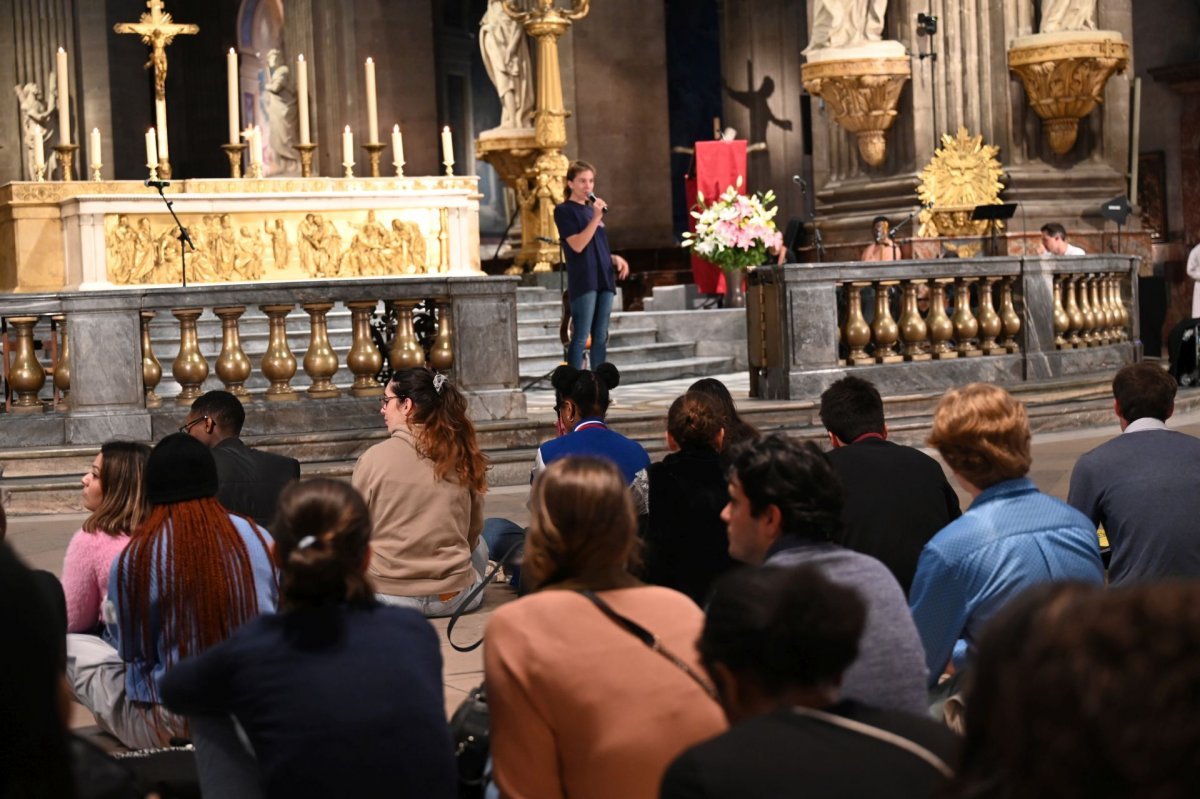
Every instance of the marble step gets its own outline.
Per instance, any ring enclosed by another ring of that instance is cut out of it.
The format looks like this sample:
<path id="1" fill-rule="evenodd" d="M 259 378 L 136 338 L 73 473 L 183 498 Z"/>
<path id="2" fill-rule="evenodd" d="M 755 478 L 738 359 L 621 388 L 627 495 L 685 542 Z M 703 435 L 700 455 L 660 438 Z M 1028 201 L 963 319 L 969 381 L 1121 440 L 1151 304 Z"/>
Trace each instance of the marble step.
<path id="1" fill-rule="evenodd" d="M 548 355 L 562 356 L 564 349 L 556 329 L 551 333 L 521 337 L 518 341 L 518 355 L 523 361 L 527 358 Z M 616 329 L 610 330 L 609 347 L 632 347 L 654 344 L 657 340 L 657 331 L 654 327 Z"/>
<path id="2" fill-rule="evenodd" d="M 640 368 L 645 365 L 668 362 L 679 363 L 695 358 L 695 342 L 678 342 L 643 344 L 635 346 L 612 346 L 611 341 L 607 351 L 607 360 L 615 364 L 621 371 L 624 378 L 626 368 Z M 553 369 L 562 362 L 561 349 L 558 354 L 541 356 L 521 357 L 520 370 L 522 381 L 544 374 Z"/>

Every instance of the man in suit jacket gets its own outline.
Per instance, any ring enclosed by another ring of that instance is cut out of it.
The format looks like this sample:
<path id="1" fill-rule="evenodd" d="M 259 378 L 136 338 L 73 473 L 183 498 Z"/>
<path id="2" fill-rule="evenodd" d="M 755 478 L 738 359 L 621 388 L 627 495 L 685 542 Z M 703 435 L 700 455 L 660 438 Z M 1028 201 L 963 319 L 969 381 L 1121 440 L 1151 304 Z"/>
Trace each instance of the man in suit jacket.
<path id="1" fill-rule="evenodd" d="M 256 523 L 269 530 L 276 512 L 279 496 L 284 486 L 300 477 L 300 465 L 296 459 L 251 448 L 245 445 L 239 437 L 245 418 L 245 411 L 240 401 L 229 392 L 216 390 L 205 393 L 192 403 L 187 422 L 179 429 L 199 440 L 211 449 L 218 471 L 218 501 L 230 511 L 252 518 Z"/>
<path id="2" fill-rule="evenodd" d="M 834 449 L 827 455 L 845 488 L 841 530 L 834 539 L 845 547 L 873 556 L 885 564 L 908 595 L 922 548 L 939 530 L 961 515 L 959 500 L 937 461 L 918 450 L 888 441 L 881 396 L 871 382 L 850 375 L 834 383 L 821 396 L 820 417 Z"/>
<path id="3" fill-rule="evenodd" d="M 1113 380 L 1114 408 L 1123 434 L 1080 456 L 1071 475 L 1068 503 L 1105 528 L 1111 551 L 1108 578 L 1113 585 L 1174 577 L 1200 578 L 1200 493 L 1196 479 L 1200 471 L 1200 438 L 1167 429 L 1165 422 L 1172 414 L 1177 381 L 1155 363 L 1137 363 L 1120 369 Z"/>

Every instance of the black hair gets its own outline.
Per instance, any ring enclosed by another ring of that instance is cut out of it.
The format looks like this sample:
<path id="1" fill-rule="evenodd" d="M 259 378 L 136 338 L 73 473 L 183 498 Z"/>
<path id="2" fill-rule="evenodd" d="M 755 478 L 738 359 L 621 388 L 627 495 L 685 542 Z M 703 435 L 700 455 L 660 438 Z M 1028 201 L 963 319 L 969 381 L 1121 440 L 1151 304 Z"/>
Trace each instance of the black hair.
<path id="1" fill-rule="evenodd" d="M 245 410 L 239 399 L 231 393 L 223 390 L 213 390 L 203 394 L 192 402 L 190 410 L 193 414 L 208 416 L 216 426 L 231 433 L 235 436 L 239 436 L 245 420 Z"/>
<path id="2" fill-rule="evenodd" d="M 708 377 L 697 381 L 688 388 L 689 393 L 695 392 L 707 394 L 718 400 L 722 407 L 726 421 L 724 426 L 725 432 L 725 449 L 728 450 L 733 444 L 747 440 L 756 439 L 759 435 L 758 430 L 743 420 L 738 413 L 732 396 L 727 387 L 720 380 Z"/>
<path id="3" fill-rule="evenodd" d="M 883 403 L 880 393 L 870 381 L 854 376 L 847 376 L 835 382 L 821 394 L 819 416 L 825 428 L 848 445 L 866 433 L 883 433 L 885 425 Z"/>
<path id="4" fill-rule="evenodd" d="M 1156 364 L 1148 362 L 1141 362 L 1123 367 L 1115 375 L 1112 386 L 1115 400 L 1121 416 L 1129 423 L 1146 417 L 1165 421 L 1172 413 L 1178 385 L 1176 379 L 1169 373 Z"/>
<path id="5" fill-rule="evenodd" d="M 778 507 L 782 517 L 782 533 L 818 540 L 831 540 L 839 530 L 844 494 L 841 482 L 823 452 L 812 442 L 798 442 L 777 433 L 759 439 L 740 443 L 729 452 L 727 473 L 731 481 L 736 477 L 750 505 L 752 514 L 757 517 L 771 505 Z"/>
<path id="6" fill-rule="evenodd" d="M 882 222 L 889 222 L 888 217 L 880 215 L 882 216 L 876 216 L 872 221 L 872 227 Z"/>
<path id="7" fill-rule="evenodd" d="M 697 645 L 704 666 L 711 672 L 718 662 L 736 673 L 753 675 L 769 694 L 778 694 L 790 687 L 816 687 L 836 682 L 857 656 L 866 617 L 866 604 L 854 589 L 833 583 L 814 566 L 807 565 L 794 568 L 743 568 L 722 576 L 716 583 L 706 611 L 705 624 Z"/>
<path id="8" fill-rule="evenodd" d="M 1067 240 L 1067 233 L 1065 228 L 1062 224 L 1055 222 L 1050 222 L 1042 226 L 1040 231 L 1045 234 L 1063 240 Z"/>
<path id="9" fill-rule="evenodd" d="M 570 400 L 578 409 L 581 418 L 592 417 L 605 417 L 610 403 L 609 391 L 619 385 L 620 375 L 615 365 L 606 362 L 598 366 L 594 371 L 577 369 L 568 365 L 562 365 L 555 369 L 551 377 L 551 383 L 555 390 L 557 401 Z"/>

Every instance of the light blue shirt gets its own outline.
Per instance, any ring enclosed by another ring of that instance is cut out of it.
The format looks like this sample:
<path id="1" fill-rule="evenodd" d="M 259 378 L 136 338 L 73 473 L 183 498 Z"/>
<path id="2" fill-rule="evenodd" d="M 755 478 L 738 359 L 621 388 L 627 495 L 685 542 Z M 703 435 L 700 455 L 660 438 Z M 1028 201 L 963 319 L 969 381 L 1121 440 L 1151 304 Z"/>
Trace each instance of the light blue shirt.
<path id="1" fill-rule="evenodd" d="M 1075 581 L 1103 584 L 1103 568 L 1095 526 L 1083 514 L 1058 499 L 1042 494 L 1027 477 L 997 483 L 981 492 L 962 516 L 942 529 L 922 550 L 910 595 L 909 602 L 925 651 L 931 686 L 938 681 L 960 637 L 966 641 L 968 660 L 987 621 L 1009 600 L 1035 584 L 1053 581 Z"/>

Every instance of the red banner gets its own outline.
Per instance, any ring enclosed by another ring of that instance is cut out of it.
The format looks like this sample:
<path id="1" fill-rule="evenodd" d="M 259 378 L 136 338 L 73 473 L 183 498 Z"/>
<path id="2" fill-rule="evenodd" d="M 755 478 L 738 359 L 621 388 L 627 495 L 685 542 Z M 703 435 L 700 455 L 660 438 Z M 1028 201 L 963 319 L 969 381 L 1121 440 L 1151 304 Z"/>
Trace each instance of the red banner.
<path id="1" fill-rule="evenodd" d="M 697 193 L 702 192 L 706 202 L 712 202 L 732 186 L 736 185 L 738 177 L 742 178 L 741 193 L 746 193 L 747 142 L 743 140 L 728 141 L 703 141 L 695 143 L 695 154 L 693 172 L 685 180 L 685 194 L 689 209 L 689 229 L 694 230 L 695 219 L 690 216 L 690 212 L 696 208 Z M 723 294 L 725 290 L 725 278 L 721 269 L 692 254 L 691 259 L 694 281 L 700 294 Z"/>

